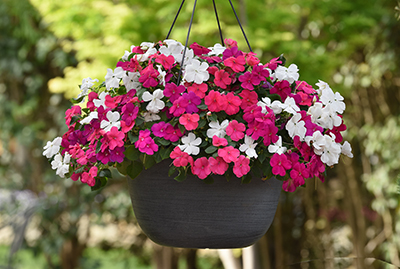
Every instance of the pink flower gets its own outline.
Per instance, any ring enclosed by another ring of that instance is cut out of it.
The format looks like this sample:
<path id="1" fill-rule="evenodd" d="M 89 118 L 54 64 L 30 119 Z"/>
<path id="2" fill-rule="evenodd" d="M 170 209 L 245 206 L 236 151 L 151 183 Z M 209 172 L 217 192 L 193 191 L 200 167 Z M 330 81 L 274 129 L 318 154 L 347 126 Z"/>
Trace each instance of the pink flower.
<path id="1" fill-rule="evenodd" d="M 281 81 L 277 81 L 273 87 L 270 91 L 271 94 L 277 94 L 281 97 L 282 101 L 286 101 L 285 100 L 289 95 L 291 92 L 291 90 L 289 82 L 287 80 L 283 80 Z"/>
<path id="2" fill-rule="evenodd" d="M 123 163 L 125 155 L 124 154 L 125 149 L 122 145 L 121 147 L 117 147 L 113 150 L 110 151 L 110 155 L 109 158 L 111 162 Z"/>
<path id="3" fill-rule="evenodd" d="M 234 141 L 238 141 L 244 137 L 244 131 L 246 130 L 246 126 L 242 123 L 238 123 L 236 120 L 232 120 L 229 124 L 226 129 L 226 134 L 231 137 L 232 140 Z"/>
<path id="4" fill-rule="evenodd" d="M 71 122 L 72 117 L 81 114 L 81 107 L 76 105 L 77 106 L 73 106 L 65 112 L 65 122 L 67 126 L 69 126 Z"/>
<path id="5" fill-rule="evenodd" d="M 191 164 L 193 163 L 193 159 L 188 153 L 184 152 L 183 153 L 179 147 L 175 147 L 173 151 L 171 152 L 170 157 L 170 158 L 174 160 L 173 163 L 175 167 L 178 167 L 187 166 L 189 162 Z"/>
<path id="6" fill-rule="evenodd" d="M 155 136 L 163 138 L 166 134 L 166 128 L 171 124 L 163 122 L 160 122 L 155 124 L 151 127 L 151 130 Z"/>
<path id="7" fill-rule="evenodd" d="M 244 110 L 248 107 L 254 105 L 256 105 L 258 101 L 258 96 L 256 92 L 254 91 L 244 90 L 238 95 L 242 97 L 240 108 Z"/>
<path id="8" fill-rule="evenodd" d="M 186 130 L 195 130 L 198 126 L 198 122 L 200 118 L 198 114 L 191 114 L 185 113 L 187 114 L 183 114 L 179 119 L 179 123 L 185 126 Z"/>
<path id="9" fill-rule="evenodd" d="M 294 179 L 291 179 L 284 181 L 282 187 L 283 190 L 289 192 L 294 192 L 296 190 L 296 186 L 293 180 Z"/>
<path id="10" fill-rule="evenodd" d="M 135 143 L 135 147 L 137 148 L 144 147 L 146 144 L 145 140 L 146 138 L 150 138 L 150 134 L 151 134 L 150 130 L 146 130 L 148 129 L 144 130 L 140 130 L 139 133 L 139 137 L 137 141 Z"/>
<path id="11" fill-rule="evenodd" d="M 234 174 L 239 178 L 247 174 L 250 170 L 250 165 L 249 167 L 250 160 L 243 155 L 240 155 L 238 159 L 234 164 L 233 171 Z"/>
<path id="12" fill-rule="evenodd" d="M 260 60 L 256 57 L 256 53 L 250 52 L 248 53 L 246 53 L 245 56 L 246 61 L 249 66 L 253 66 L 253 67 L 259 64 L 260 62 Z"/>
<path id="13" fill-rule="evenodd" d="M 127 71 L 134 72 L 142 70 L 142 68 L 136 58 L 137 57 L 133 57 L 128 61 L 124 62 L 120 61 L 117 63 L 116 67 L 120 67 L 124 70 Z"/>
<path id="14" fill-rule="evenodd" d="M 286 170 L 288 170 L 291 168 L 291 164 L 286 155 L 285 154 L 281 154 L 275 153 L 272 157 L 270 161 L 270 164 L 272 168 L 272 173 L 275 175 L 285 176 L 286 174 Z"/>
<path id="15" fill-rule="evenodd" d="M 143 142 L 142 145 L 145 144 L 143 147 L 139 147 L 138 149 L 139 151 L 148 155 L 151 155 L 155 154 L 153 153 L 158 151 L 158 146 L 151 137 L 147 137 Z"/>
<path id="16" fill-rule="evenodd" d="M 266 79 L 270 77 L 270 74 L 268 70 L 263 67 L 265 66 L 256 65 L 258 66 L 254 66 L 252 71 L 252 75 L 257 77 L 262 81 L 266 81 Z"/>
<path id="17" fill-rule="evenodd" d="M 215 78 L 214 81 L 215 85 L 223 89 L 226 89 L 227 87 L 227 85 L 231 84 L 232 81 L 229 75 L 229 73 L 223 70 L 219 70 L 214 73 Z"/>
<path id="18" fill-rule="evenodd" d="M 209 93 L 204 99 L 205 103 L 208 107 L 209 111 L 213 112 L 217 112 L 221 111 L 221 106 L 220 108 L 219 102 L 221 102 L 222 97 L 220 93 L 216 91 L 213 90 L 209 92 Z"/>
<path id="19" fill-rule="evenodd" d="M 233 71 L 237 72 L 241 72 L 245 70 L 244 64 L 245 66 L 245 60 L 244 56 L 238 56 L 237 58 L 233 57 L 230 57 L 224 60 L 224 65 L 231 68 Z"/>
<path id="20" fill-rule="evenodd" d="M 98 168 L 96 166 L 92 166 L 94 167 L 90 168 L 89 172 L 83 172 L 82 174 L 81 181 L 82 183 L 86 183 L 90 186 L 93 187 L 95 184 L 96 183 L 95 178 L 96 177 L 98 172 Z"/>
<path id="21" fill-rule="evenodd" d="M 223 159 L 226 163 L 235 162 L 240 154 L 240 151 L 231 146 L 229 146 L 227 147 L 218 149 L 218 156 L 223 158 Z"/>
<path id="22" fill-rule="evenodd" d="M 122 147 L 124 146 L 124 142 L 123 139 L 125 138 L 125 134 L 121 131 L 118 131 L 118 128 L 114 126 L 115 127 L 112 127 L 110 131 L 105 134 L 106 140 L 107 138 L 108 145 L 111 151 L 117 147 Z"/>
<path id="23" fill-rule="evenodd" d="M 226 96 L 226 107 L 222 106 L 224 111 L 229 115 L 233 115 L 239 112 L 241 103 L 241 99 L 237 96 L 236 96 L 231 92 L 229 92 Z"/>
<path id="24" fill-rule="evenodd" d="M 227 48 L 229 48 L 238 47 L 237 42 L 237 41 L 230 39 L 224 39 L 224 42 Z"/>
<path id="25" fill-rule="evenodd" d="M 193 92 L 199 97 L 200 97 L 202 100 L 205 96 L 206 91 L 207 93 L 208 87 L 206 83 L 199 84 L 193 83 L 192 85 L 187 88 L 188 93 L 189 92 Z"/>
<path id="26" fill-rule="evenodd" d="M 199 110 L 197 106 L 201 104 L 201 98 L 197 96 L 194 92 L 188 92 L 190 93 L 185 93 L 181 96 L 188 101 L 188 105 L 186 107 L 186 112 L 189 113 L 197 113 Z"/>
<path id="27" fill-rule="evenodd" d="M 182 85 L 178 86 L 174 83 L 167 83 L 163 92 L 164 96 L 169 97 L 171 102 L 174 103 L 174 101 L 178 99 L 181 96 L 179 95 L 185 91 L 185 87 Z"/>
<path id="28" fill-rule="evenodd" d="M 282 64 L 282 61 L 279 61 L 279 57 L 275 58 L 273 58 L 270 62 L 264 65 L 266 67 L 272 70 L 275 70 L 277 68 L 278 64 Z"/>
<path id="29" fill-rule="evenodd" d="M 259 137 L 263 137 L 265 133 L 265 128 L 264 130 L 265 125 L 262 123 L 255 121 L 252 122 L 248 124 L 248 128 L 246 131 L 246 135 L 250 136 L 253 140 L 257 140 Z"/>
<path id="30" fill-rule="evenodd" d="M 221 157 L 217 157 L 215 158 L 211 157 L 207 160 L 209 161 L 209 165 L 211 172 L 218 175 L 222 175 L 228 170 L 229 166 Z"/>
<path id="31" fill-rule="evenodd" d="M 255 104 L 256 105 L 248 106 L 244 111 L 244 113 L 243 118 L 246 122 L 251 123 L 255 121 L 255 119 L 260 117 L 262 113 L 262 108 L 259 106 Z"/>
<path id="32" fill-rule="evenodd" d="M 221 138 L 216 135 L 214 135 L 212 139 L 212 142 L 213 146 L 217 146 L 215 147 L 222 146 L 226 146 L 228 145 L 228 141 L 224 138 Z"/>
<path id="33" fill-rule="evenodd" d="M 201 179 L 205 179 L 211 172 L 209 165 L 209 163 L 206 157 L 201 157 L 194 162 L 194 166 L 192 168 L 192 173 L 196 175 Z"/>
<path id="34" fill-rule="evenodd" d="M 163 54 L 159 54 L 161 55 L 156 56 L 155 62 L 159 63 L 160 64 L 164 67 L 165 70 L 170 70 L 172 67 L 175 61 L 174 57 L 171 55 L 167 56 Z"/>

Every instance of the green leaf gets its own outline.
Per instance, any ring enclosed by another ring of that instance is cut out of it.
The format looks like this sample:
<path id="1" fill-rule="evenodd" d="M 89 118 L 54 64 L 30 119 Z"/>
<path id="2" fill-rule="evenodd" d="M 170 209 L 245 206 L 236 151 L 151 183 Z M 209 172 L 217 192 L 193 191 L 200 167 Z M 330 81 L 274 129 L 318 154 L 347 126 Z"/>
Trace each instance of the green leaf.
<path id="1" fill-rule="evenodd" d="M 218 119 L 216 114 L 214 113 L 209 117 L 210 121 L 215 121 L 215 123 Z"/>
<path id="2" fill-rule="evenodd" d="M 150 155 L 144 155 L 143 163 L 146 170 L 150 168 L 154 165 L 156 164 L 156 160 L 155 160 L 154 156 Z"/>
<path id="3" fill-rule="evenodd" d="M 95 185 L 91 187 L 91 191 L 94 191 L 99 190 L 105 186 L 106 186 L 107 182 L 107 179 L 103 177 L 95 177 L 96 181 Z"/>
<path id="4" fill-rule="evenodd" d="M 138 160 L 140 156 L 141 153 L 140 152 L 135 146 L 132 145 L 128 147 L 127 148 L 124 153 L 126 158 L 132 161 Z"/>
<path id="5" fill-rule="evenodd" d="M 167 157 L 168 159 L 172 151 L 172 148 L 162 148 L 160 151 L 160 155 L 162 159 L 163 160 L 167 159 Z"/>
<path id="6" fill-rule="evenodd" d="M 82 96 L 78 98 L 73 98 L 69 101 L 72 101 L 70 102 L 74 104 L 81 103 L 85 97 L 86 96 Z"/>
<path id="7" fill-rule="evenodd" d="M 156 163 L 158 163 L 162 161 L 161 150 L 160 148 L 159 151 L 155 152 L 153 156 Z"/>
<path id="8" fill-rule="evenodd" d="M 104 169 L 102 170 L 98 173 L 98 177 L 105 178 L 112 178 L 112 175 L 110 170 L 108 169 Z"/>
<path id="9" fill-rule="evenodd" d="M 203 181 L 205 184 L 213 184 L 214 182 L 214 178 L 210 175 L 206 177 Z"/>
<path id="10" fill-rule="evenodd" d="M 202 110 L 204 110 L 208 108 L 209 107 L 205 104 L 200 104 L 202 105 L 198 105 L 197 107 Z"/>
<path id="11" fill-rule="evenodd" d="M 242 184 L 246 184 L 250 183 L 252 179 L 252 176 L 249 172 L 248 174 L 244 176 L 241 178 L 241 182 Z"/>
<path id="12" fill-rule="evenodd" d="M 71 119 L 70 126 L 79 121 L 80 117 L 78 116 L 73 116 Z"/>
<path id="13" fill-rule="evenodd" d="M 262 167 L 263 174 L 267 179 L 273 176 L 272 172 L 272 168 L 270 164 L 266 164 L 262 166 Z"/>
<path id="14" fill-rule="evenodd" d="M 174 179 L 179 182 L 181 182 L 185 180 L 186 178 L 186 170 L 182 167 L 179 168 L 179 172 L 178 174 Z"/>
<path id="15" fill-rule="evenodd" d="M 121 174 L 126 176 L 127 174 L 127 168 L 132 162 L 130 160 L 126 160 L 126 159 L 121 163 L 117 163 L 116 169 L 117 167 L 117 169 Z"/>
<path id="16" fill-rule="evenodd" d="M 137 140 L 138 142 L 138 136 L 133 135 L 132 132 L 128 132 L 128 137 L 131 143 L 134 144 Z"/>
<path id="17" fill-rule="evenodd" d="M 127 167 L 126 172 L 127 170 L 127 175 L 132 179 L 136 178 L 141 172 L 143 169 L 143 164 L 141 162 L 135 161 L 134 161 Z"/>
<path id="18" fill-rule="evenodd" d="M 140 126 L 144 121 L 144 119 L 139 117 L 137 117 L 135 121 L 135 126 Z"/>
<path id="19" fill-rule="evenodd" d="M 267 153 L 266 155 L 265 150 L 263 153 L 259 154 L 258 158 L 257 158 L 261 164 L 263 163 L 267 156 Z"/>
<path id="20" fill-rule="evenodd" d="M 170 145 L 171 142 L 162 138 L 159 138 L 157 142 L 159 143 L 156 143 L 164 146 L 166 146 Z"/>
<path id="21" fill-rule="evenodd" d="M 169 170 L 168 172 L 168 176 L 171 177 L 172 177 L 172 176 L 176 171 L 176 167 L 173 165 L 172 165 Z"/>
<path id="22" fill-rule="evenodd" d="M 185 133 L 186 129 L 183 125 L 179 124 L 178 126 L 180 130 L 182 133 L 183 135 Z"/>
<path id="23" fill-rule="evenodd" d="M 100 140 L 97 142 L 96 149 L 96 153 L 98 153 L 102 150 L 101 149 L 102 144 Z"/>
<path id="24" fill-rule="evenodd" d="M 201 119 L 198 123 L 198 128 L 201 128 L 205 126 L 207 122 L 206 121 L 205 119 Z"/>
<path id="25" fill-rule="evenodd" d="M 217 151 L 218 148 L 214 146 L 210 146 L 206 148 L 205 151 L 207 154 L 211 154 Z"/>

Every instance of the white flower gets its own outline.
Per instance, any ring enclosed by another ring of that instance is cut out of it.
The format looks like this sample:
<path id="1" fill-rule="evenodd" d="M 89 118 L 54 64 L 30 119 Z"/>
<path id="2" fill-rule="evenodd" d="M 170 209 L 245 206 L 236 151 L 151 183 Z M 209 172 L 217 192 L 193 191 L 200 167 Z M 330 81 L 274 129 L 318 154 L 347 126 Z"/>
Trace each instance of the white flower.
<path id="1" fill-rule="evenodd" d="M 243 152 L 245 152 L 248 157 L 253 158 L 251 157 L 257 158 L 258 156 L 256 152 L 255 147 L 256 147 L 258 143 L 254 143 L 255 141 L 250 137 L 246 135 L 245 134 L 244 143 L 245 144 L 240 145 L 239 150 Z"/>
<path id="2" fill-rule="evenodd" d="M 343 145 L 341 147 L 341 153 L 351 158 L 353 158 L 352 149 L 350 143 L 347 141 L 345 141 Z"/>
<path id="3" fill-rule="evenodd" d="M 165 107 L 165 104 L 161 99 L 164 97 L 163 92 L 161 89 L 157 89 L 152 93 L 154 94 L 149 93 L 151 92 L 145 91 L 142 96 L 143 101 L 148 102 L 149 102 L 146 107 L 147 110 L 154 113 L 157 113 Z"/>
<path id="4" fill-rule="evenodd" d="M 128 91 L 133 89 L 137 90 L 141 89 L 142 84 L 139 81 L 140 73 L 138 72 L 128 72 L 128 74 L 124 74 L 123 78 L 122 76 L 123 82 L 123 83 Z"/>
<path id="5" fill-rule="evenodd" d="M 211 56 L 217 56 L 223 54 L 223 52 L 224 52 L 226 48 L 220 44 L 218 43 L 216 43 L 213 47 L 209 47 L 207 48 L 211 50 L 208 55 Z"/>
<path id="6" fill-rule="evenodd" d="M 311 116 L 311 119 L 313 123 L 317 123 L 317 120 L 320 119 L 323 113 L 323 104 L 319 102 L 316 102 L 308 109 L 307 114 Z"/>
<path id="7" fill-rule="evenodd" d="M 282 138 L 280 135 L 278 140 L 275 144 L 271 144 L 268 146 L 268 150 L 271 154 L 272 153 L 284 154 L 286 152 L 287 148 L 282 146 Z"/>
<path id="8" fill-rule="evenodd" d="M 154 113 L 150 112 L 145 112 L 143 115 L 145 123 L 146 122 L 148 122 L 160 120 L 161 118 L 160 116 Z"/>
<path id="9" fill-rule="evenodd" d="M 338 116 L 338 114 L 332 109 L 330 104 L 328 104 L 322 109 L 322 113 L 320 117 L 316 121 L 321 127 L 329 129 L 333 129 L 334 126 L 338 127 L 339 126 L 340 126 L 342 122 L 342 118 Z"/>
<path id="10" fill-rule="evenodd" d="M 119 88 L 119 84 L 120 80 L 123 76 L 125 72 L 122 68 L 123 67 L 118 67 L 113 70 L 108 68 L 107 71 L 107 73 L 105 77 L 105 82 L 107 90 L 109 90 L 112 88 Z"/>
<path id="11" fill-rule="evenodd" d="M 190 155 L 198 155 L 201 148 L 197 147 L 201 144 L 202 140 L 200 137 L 196 138 L 195 133 L 194 135 L 191 131 L 187 136 L 182 137 L 181 142 L 182 140 L 183 145 L 179 145 L 179 148 Z"/>
<path id="12" fill-rule="evenodd" d="M 79 122 L 83 125 L 84 124 L 88 124 L 94 119 L 98 119 L 98 112 L 96 111 L 92 111 L 94 112 L 90 112 L 90 114 Z"/>
<path id="13" fill-rule="evenodd" d="M 297 113 L 288 121 L 285 127 L 288 132 L 290 137 L 293 138 L 297 135 L 298 136 L 299 136 L 301 141 L 303 141 L 307 130 L 305 126 L 305 122 L 301 120 L 302 117 L 300 113 Z"/>
<path id="14" fill-rule="evenodd" d="M 101 92 L 99 96 L 98 95 L 98 99 L 94 99 L 93 101 L 94 105 L 98 108 L 101 106 L 106 107 L 105 104 L 105 99 L 108 94 L 105 92 Z"/>
<path id="15" fill-rule="evenodd" d="M 312 136 L 306 136 L 305 140 L 309 147 L 310 146 L 312 141 L 312 147 L 313 145 L 314 149 L 315 154 L 320 155 L 321 155 L 325 146 L 326 142 L 325 138 L 321 133 L 320 131 L 315 131 Z"/>
<path id="16" fill-rule="evenodd" d="M 174 57 L 175 61 L 180 63 L 181 61 L 184 48 L 184 47 L 181 43 L 174 40 L 168 39 L 163 41 L 165 42 L 164 43 L 168 45 L 166 46 L 161 46 L 159 50 L 160 53 L 165 55 L 167 56 L 171 55 Z"/>
<path id="17" fill-rule="evenodd" d="M 335 136 L 332 132 L 331 135 L 332 136 L 324 135 L 326 143 L 323 149 L 323 151 L 321 155 L 321 161 L 329 166 L 331 166 L 338 163 L 341 151 L 341 147 L 340 144 L 336 143 L 335 140 Z"/>
<path id="18" fill-rule="evenodd" d="M 202 64 L 199 60 L 195 59 L 191 62 L 191 64 L 186 66 L 185 74 L 184 75 L 184 79 L 188 82 L 195 82 L 196 84 L 200 84 L 209 79 L 209 74 L 207 70 L 209 66 L 206 62 L 202 62 Z"/>
<path id="19" fill-rule="evenodd" d="M 112 127 L 118 127 L 116 128 L 120 129 L 120 123 L 119 118 L 120 120 L 120 115 L 117 111 L 113 112 L 112 111 L 108 111 L 106 115 L 106 118 L 109 120 L 102 120 L 101 123 L 100 127 L 106 132 L 108 132 L 110 131 Z"/>
<path id="20" fill-rule="evenodd" d="M 329 89 L 330 89 L 330 86 L 328 85 L 329 84 L 321 80 L 318 81 L 320 82 L 316 83 L 316 87 L 317 86 L 320 88 L 316 90 L 319 96 L 320 95 L 321 95 L 324 90 Z"/>
<path id="21" fill-rule="evenodd" d="M 156 53 L 157 53 L 157 49 L 155 48 L 151 48 L 149 49 L 143 54 L 138 54 L 136 55 L 136 59 L 140 62 L 144 62 L 148 60 L 150 56 Z"/>
<path id="22" fill-rule="evenodd" d="M 82 92 L 78 95 L 78 99 L 79 98 L 83 96 L 87 96 L 88 94 L 89 89 L 94 85 L 94 82 L 98 82 L 98 79 L 91 79 L 90 77 L 82 79 L 82 83 L 80 87 L 81 91 Z"/>
<path id="23" fill-rule="evenodd" d="M 207 130 L 207 135 L 209 138 L 213 138 L 214 135 L 219 136 L 217 137 L 223 138 L 226 134 L 225 130 L 229 124 L 229 120 L 227 119 L 226 118 L 220 125 L 218 121 L 211 121 L 209 124 L 210 129 Z"/>
<path id="24" fill-rule="evenodd" d="M 286 98 L 284 103 L 280 105 L 283 110 L 291 114 L 296 114 L 299 110 L 300 112 L 300 108 L 296 105 L 295 100 L 295 99 L 291 97 L 287 97 L 289 98 Z"/>
<path id="25" fill-rule="evenodd" d="M 299 70 L 295 64 L 292 64 L 287 68 L 283 66 L 278 66 L 275 70 L 275 76 L 278 80 L 283 81 L 281 80 L 286 80 L 291 84 L 296 81 L 298 80 L 299 76 L 298 72 Z"/>
<path id="26" fill-rule="evenodd" d="M 59 152 L 62 140 L 62 138 L 61 137 L 57 137 L 52 141 L 48 141 L 46 145 L 45 145 L 43 149 L 44 149 L 43 155 L 47 157 L 47 158 L 51 158 L 52 157 Z"/>
<path id="27" fill-rule="evenodd" d="M 60 153 L 57 154 L 54 159 L 51 163 L 53 171 L 54 170 L 56 170 L 56 174 L 62 178 L 66 177 L 65 176 L 69 171 L 69 167 L 70 159 L 71 155 L 67 152 L 66 151 L 64 158 L 64 160 Z"/>
<path id="28" fill-rule="evenodd" d="M 121 56 L 122 60 L 127 61 L 129 57 L 132 52 L 132 51 L 135 46 L 133 44 L 130 48 L 130 51 L 125 50 L 125 52 L 123 56 L 122 57 Z"/>
<path id="29" fill-rule="evenodd" d="M 274 114 L 280 114 L 282 111 L 282 105 L 283 105 L 280 101 L 276 100 L 271 103 L 271 102 L 270 98 L 266 97 L 264 97 L 261 102 L 260 100 L 257 104 L 258 106 L 262 107 L 262 113 L 266 113 L 267 111 L 265 107 L 267 106 L 271 109 L 273 110 Z"/>
<path id="30" fill-rule="evenodd" d="M 337 92 L 334 93 L 330 87 L 329 86 L 325 88 L 322 91 L 320 98 L 321 102 L 325 105 L 330 105 L 332 110 L 341 114 L 343 113 L 346 107 L 345 103 L 343 102 L 344 98 Z"/>
<path id="31" fill-rule="evenodd" d="M 163 85 L 164 87 L 166 82 L 165 81 L 166 71 L 163 71 L 161 68 L 161 66 L 157 66 L 159 74 L 158 77 L 157 77 L 160 82 L 159 84 Z"/>
<path id="32" fill-rule="evenodd" d="M 153 48 L 155 44 L 151 42 L 143 42 L 140 44 L 140 48 L 143 50 L 147 50 Z"/>

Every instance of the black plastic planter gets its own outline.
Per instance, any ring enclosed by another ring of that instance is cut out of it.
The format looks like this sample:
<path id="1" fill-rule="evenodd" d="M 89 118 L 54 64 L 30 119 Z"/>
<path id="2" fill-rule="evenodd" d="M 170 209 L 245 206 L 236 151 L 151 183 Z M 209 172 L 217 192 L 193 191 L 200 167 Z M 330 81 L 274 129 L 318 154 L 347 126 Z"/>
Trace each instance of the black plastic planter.
<path id="1" fill-rule="evenodd" d="M 263 236 L 270 226 L 275 214 L 282 186 L 282 182 L 274 178 L 269 179 L 264 182 L 260 179 L 254 179 L 248 184 L 242 184 L 238 178 L 231 178 L 229 182 L 222 176 L 213 176 L 214 184 L 206 184 L 196 177 L 190 175 L 184 182 L 178 182 L 168 176 L 169 165 L 172 160 L 165 160 L 148 170 L 144 170 L 138 177 L 132 180 L 128 179 L 129 190 L 136 219 L 144 232 L 150 239 L 161 245 L 184 248 L 242 248 L 253 244 Z"/>

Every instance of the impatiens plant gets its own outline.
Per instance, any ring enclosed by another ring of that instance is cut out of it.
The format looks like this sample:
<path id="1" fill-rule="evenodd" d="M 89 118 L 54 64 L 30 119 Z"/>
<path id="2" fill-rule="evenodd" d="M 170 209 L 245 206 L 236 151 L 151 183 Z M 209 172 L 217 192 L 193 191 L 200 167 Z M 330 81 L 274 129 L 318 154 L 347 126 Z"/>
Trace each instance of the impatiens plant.
<path id="1" fill-rule="evenodd" d="M 109 168 L 116 167 L 120 173 L 134 178 L 142 171 L 164 160 L 170 162 L 169 175 L 180 181 L 192 174 L 207 182 L 213 182 L 213 175 L 225 175 L 228 180 L 234 175 L 245 183 L 249 182 L 253 177 L 265 180 L 273 176 L 283 181 L 283 190 L 292 191 L 305 184 L 307 179 L 317 177 L 323 181 L 326 167 L 337 164 L 342 153 L 352 158 L 350 143 L 343 141 L 341 134 L 346 128 L 341 115 L 346 108 L 340 93 L 334 93 L 327 83 L 319 81 L 316 89 L 304 81 L 299 80 L 298 67 L 293 63 L 286 69 L 284 57 L 272 59 L 268 64 L 261 64 L 255 53 L 245 53 L 239 50 L 235 41 L 225 40 L 226 48 L 219 44 L 209 48 L 193 43 L 188 49 L 174 39 L 156 43 L 145 42 L 126 51 L 114 69 L 108 69 L 103 83 L 86 77 L 82 82 L 81 92 L 71 108 L 66 111 L 65 118 L 68 130 L 62 137 L 58 137 L 44 147 L 44 155 L 50 159 L 53 168 L 60 177 L 79 180 L 95 189 L 103 187 L 111 176 Z"/>

